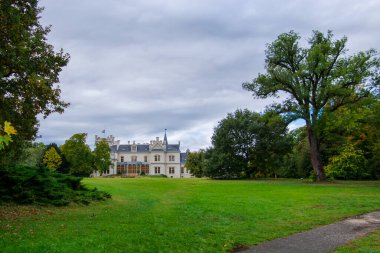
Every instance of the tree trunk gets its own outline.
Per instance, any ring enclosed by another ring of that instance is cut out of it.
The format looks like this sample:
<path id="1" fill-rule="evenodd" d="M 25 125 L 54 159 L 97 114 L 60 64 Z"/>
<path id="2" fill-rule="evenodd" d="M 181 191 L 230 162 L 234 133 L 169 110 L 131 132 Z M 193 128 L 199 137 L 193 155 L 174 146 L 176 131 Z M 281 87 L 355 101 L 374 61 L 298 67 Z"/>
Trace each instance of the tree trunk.
<path id="1" fill-rule="evenodd" d="M 325 181 L 326 179 L 325 173 L 324 170 L 320 156 L 320 153 L 318 143 L 314 132 L 309 123 L 306 124 L 307 129 L 308 139 L 310 147 L 310 155 L 312 166 L 317 177 L 317 181 Z"/>

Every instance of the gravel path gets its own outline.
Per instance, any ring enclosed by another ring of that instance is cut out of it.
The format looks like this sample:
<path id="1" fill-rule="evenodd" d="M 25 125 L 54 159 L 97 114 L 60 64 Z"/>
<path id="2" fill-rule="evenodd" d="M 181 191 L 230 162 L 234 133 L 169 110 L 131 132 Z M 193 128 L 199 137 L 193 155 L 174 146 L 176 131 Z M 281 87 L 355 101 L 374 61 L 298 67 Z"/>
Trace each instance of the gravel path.
<path id="1" fill-rule="evenodd" d="M 250 253 L 325 253 L 330 252 L 339 247 L 378 228 L 380 228 L 380 212 L 374 212 L 352 218 L 347 219 L 333 224 L 323 226 L 304 232 L 299 233 L 288 237 L 277 239 L 263 243 L 241 252 Z"/>

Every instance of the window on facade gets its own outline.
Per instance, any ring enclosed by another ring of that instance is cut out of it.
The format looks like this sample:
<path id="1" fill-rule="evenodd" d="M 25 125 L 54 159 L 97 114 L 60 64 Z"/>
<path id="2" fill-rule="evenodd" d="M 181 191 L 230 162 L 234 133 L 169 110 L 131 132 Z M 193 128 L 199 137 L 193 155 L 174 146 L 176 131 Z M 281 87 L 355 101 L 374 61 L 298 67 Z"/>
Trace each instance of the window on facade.
<path id="1" fill-rule="evenodd" d="M 155 167 L 155 174 L 160 174 L 160 167 Z"/>
<path id="2" fill-rule="evenodd" d="M 184 171 L 184 167 L 181 167 L 181 172 L 183 175 Z"/>
<path id="3" fill-rule="evenodd" d="M 147 162 L 147 156 L 144 156 L 144 162 Z"/>
<path id="4" fill-rule="evenodd" d="M 175 167 L 169 167 L 169 174 L 174 174 L 175 172 Z"/>
<path id="5" fill-rule="evenodd" d="M 137 162 L 137 156 L 131 156 L 131 161 L 133 162 Z"/>
<path id="6" fill-rule="evenodd" d="M 175 156 L 174 155 L 170 155 L 169 157 L 169 161 L 175 161 Z"/>
<path id="7" fill-rule="evenodd" d="M 154 158 L 155 161 L 160 161 L 160 155 L 155 155 Z"/>
<path id="8" fill-rule="evenodd" d="M 124 156 L 121 156 L 120 159 L 121 162 L 124 162 Z"/>
<path id="9" fill-rule="evenodd" d="M 144 164 L 142 165 L 141 166 L 141 173 L 145 173 L 143 174 L 148 175 L 149 173 L 149 166 L 147 163 L 146 165 Z"/>

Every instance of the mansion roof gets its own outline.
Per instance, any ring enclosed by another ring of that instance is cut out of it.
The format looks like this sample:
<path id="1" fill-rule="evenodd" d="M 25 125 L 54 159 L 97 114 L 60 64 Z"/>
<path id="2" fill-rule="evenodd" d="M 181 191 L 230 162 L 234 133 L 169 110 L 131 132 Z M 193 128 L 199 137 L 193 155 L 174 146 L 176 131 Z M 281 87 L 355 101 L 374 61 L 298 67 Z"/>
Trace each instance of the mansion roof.
<path id="1" fill-rule="evenodd" d="M 180 144 L 169 144 L 165 146 L 161 147 L 154 147 L 151 149 L 149 148 L 150 144 L 138 144 L 132 145 L 134 144 L 129 144 L 125 145 L 123 144 L 121 145 L 114 145 L 110 146 L 111 150 L 111 152 L 117 152 L 134 153 L 138 153 L 154 151 L 158 151 L 175 152 L 180 152 Z M 132 151 L 132 146 L 136 146 L 136 151 Z"/>

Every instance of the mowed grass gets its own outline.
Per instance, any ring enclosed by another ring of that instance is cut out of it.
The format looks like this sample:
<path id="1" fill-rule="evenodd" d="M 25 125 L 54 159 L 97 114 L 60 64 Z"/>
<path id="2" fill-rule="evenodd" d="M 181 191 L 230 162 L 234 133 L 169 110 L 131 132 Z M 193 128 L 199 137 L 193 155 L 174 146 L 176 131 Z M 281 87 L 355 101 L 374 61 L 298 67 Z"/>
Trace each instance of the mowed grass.
<path id="1" fill-rule="evenodd" d="M 342 247 L 339 248 L 334 252 L 337 253 L 380 253 L 380 229 L 366 236 L 353 241 L 350 243 Z"/>
<path id="2" fill-rule="evenodd" d="M 84 180 L 85 184 L 111 193 L 113 199 L 87 206 L 72 206 L 60 208 L 46 207 L 42 208 L 30 207 L 16 208 L 12 206 L 2 206 L 0 225 L 0 251 L 5 252 L 178 252 L 227 252 L 242 245 L 251 245 L 291 234 L 342 219 L 346 217 L 380 209 L 380 182 L 343 182 L 320 184 L 305 183 L 298 180 L 270 180 L 224 181 L 197 179 L 139 178 L 135 179 L 113 178 L 93 178 Z"/>

